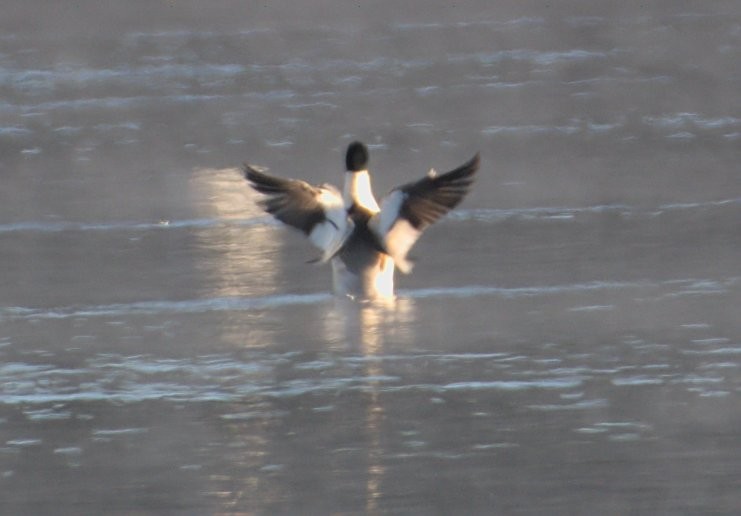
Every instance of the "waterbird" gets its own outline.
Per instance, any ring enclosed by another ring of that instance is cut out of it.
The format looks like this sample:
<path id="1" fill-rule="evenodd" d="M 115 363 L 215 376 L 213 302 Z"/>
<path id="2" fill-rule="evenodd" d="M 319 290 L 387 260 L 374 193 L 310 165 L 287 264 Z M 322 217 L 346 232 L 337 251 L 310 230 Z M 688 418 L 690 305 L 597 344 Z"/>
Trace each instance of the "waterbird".
<path id="1" fill-rule="evenodd" d="M 415 263 L 407 254 L 424 230 L 458 205 L 468 192 L 479 167 L 480 157 L 478 152 L 466 163 L 446 173 L 438 174 L 432 169 L 421 179 L 394 188 L 378 203 L 372 191 L 368 166 L 369 154 L 367 146 L 357 140 L 348 145 L 345 158 L 344 188 L 341 192 L 331 184 L 312 185 L 302 180 L 276 177 L 267 173 L 267 169 L 245 163 L 243 167 L 244 176 L 254 189 L 265 196 L 258 201 L 259 205 L 278 220 L 304 233 L 321 252 L 320 256 L 310 262 L 321 263 L 331 262 L 334 292 L 338 296 L 361 300 L 386 300 L 394 298 L 394 273 L 396 267 L 403 273 L 410 273 Z"/>

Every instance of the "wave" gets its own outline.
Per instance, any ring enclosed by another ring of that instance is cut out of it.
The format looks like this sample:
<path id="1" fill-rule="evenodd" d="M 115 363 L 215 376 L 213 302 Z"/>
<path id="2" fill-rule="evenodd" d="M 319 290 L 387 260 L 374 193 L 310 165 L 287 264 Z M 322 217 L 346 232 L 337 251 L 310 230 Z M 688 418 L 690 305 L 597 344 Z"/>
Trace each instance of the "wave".
<path id="1" fill-rule="evenodd" d="M 450 222 L 475 221 L 482 222 L 497 222 L 507 220 L 559 220 L 566 221 L 574 219 L 578 216 L 591 215 L 616 214 L 623 216 L 650 218 L 668 212 L 689 212 L 712 208 L 741 207 L 741 197 L 706 201 L 669 203 L 650 208 L 644 208 L 623 204 L 608 204 L 577 207 L 555 206 L 504 209 L 492 208 L 481 208 L 459 209 L 448 214 L 445 219 Z M 267 226 L 276 226 L 280 225 L 272 217 L 262 216 L 247 218 L 203 218 L 150 221 L 79 222 L 67 221 L 22 221 L 0 224 L 0 234 L 25 232 L 35 233 L 86 232 L 128 231 L 128 232 L 156 230 Z"/>
<path id="2" fill-rule="evenodd" d="M 181 300 L 155 300 L 101 305 L 57 307 L 53 308 L 13 307 L 0 308 L 0 319 L 55 319 L 152 315 L 171 315 L 213 312 L 246 311 L 276 309 L 294 306 L 326 304 L 338 299 L 329 292 L 303 294 L 282 294 L 252 297 L 221 297 Z M 732 277 L 721 281 L 690 278 L 661 281 L 598 281 L 570 284 L 512 287 L 477 285 L 454 287 L 434 287 L 415 289 L 400 289 L 397 293 L 398 299 L 423 300 L 432 298 L 459 299 L 478 297 L 496 297 L 508 299 L 578 293 L 635 289 L 647 289 L 656 291 L 656 296 L 662 298 L 686 295 L 707 295 L 722 294 L 741 283 L 741 278 Z M 581 308 L 587 310 L 593 307 Z"/>
<path id="3" fill-rule="evenodd" d="M 112 109 L 129 109 L 154 103 L 160 103 L 187 104 L 227 100 L 237 102 L 245 99 L 260 102 L 281 102 L 295 97 L 296 93 L 290 90 L 281 89 L 262 92 L 254 92 L 234 94 L 224 94 L 220 93 L 208 94 L 149 95 L 98 97 L 49 101 L 32 104 L 0 102 L 0 111 L 12 113 L 33 113 L 41 111 L 91 109 L 101 108 Z"/>
<path id="4" fill-rule="evenodd" d="M 667 212 L 689 212 L 711 208 L 728 207 L 736 207 L 741 206 L 741 198 L 729 198 L 725 199 L 706 201 L 662 204 L 652 208 L 641 208 L 625 204 L 615 204 L 595 205 L 579 207 L 560 207 L 556 206 L 546 207 L 520 208 L 506 209 L 486 208 L 466 209 L 456 210 L 448 215 L 448 220 L 465 221 L 471 220 L 495 222 L 505 220 L 568 220 L 585 215 L 617 214 L 622 216 L 651 218 Z"/>
<path id="5" fill-rule="evenodd" d="M 173 220 L 162 220 L 154 222 L 141 222 L 129 221 L 94 223 L 61 221 L 50 222 L 32 221 L 24 221 L 4 224 L 0 224 L 0 234 L 21 232 L 38 233 L 83 232 L 102 232 L 125 231 L 129 232 L 174 229 L 234 227 L 243 227 L 273 225 L 277 225 L 275 221 L 270 218 L 262 216 L 245 219 L 232 219 L 208 218 Z"/>
<path id="6" fill-rule="evenodd" d="M 614 120 L 596 122 L 589 119 L 574 119 L 563 125 L 500 125 L 488 126 L 481 129 L 481 135 L 489 137 L 513 136 L 524 137 L 532 137 L 554 135 L 571 136 L 576 137 L 584 134 L 595 135 L 607 135 L 615 133 L 624 133 L 625 138 L 648 130 L 669 140 L 689 140 L 702 136 L 721 135 L 724 141 L 736 141 L 741 127 L 741 118 L 730 116 L 705 116 L 699 113 L 680 112 L 657 116 L 643 116 L 636 120 L 620 117 Z M 575 85 L 587 82 L 608 81 L 625 82 L 625 79 L 598 78 L 568 84 Z M 534 82 L 511 85 L 497 83 L 481 85 L 485 87 L 523 87 Z M 626 80 L 630 82 L 652 80 L 665 82 L 666 78 L 658 77 Z"/>
<path id="7" fill-rule="evenodd" d="M 732 383 L 722 372 L 736 366 L 730 359 L 741 352 L 739 347 L 713 348 L 701 351 L 682 348 L 679 353 L 724 362 L 711 362 L 699 372 L 687 371 L 667 363 L 627 365 L 607 369 L 589 366 L 543 368 L 531 357 L 506 352 L 494 353 L 424 353 L 364 355 L 325 354 L 320 360 L 299 351 L 275 352 L 263 349 L 253 350 L 244 356 L 229 353 L 181 358 L 163 358 L 152 355 L 92 354 L 78 367 L 10 362 L 0 364 L 0 373 L 8 387 L 0 395 L 0 404 L 25 405 L 24 413 L 31 421 L 51 421 L 69 419 L 74 415 L 65 404 L 72 402 L 138 402 L 150 400 L 173 400 L 185 402 L 238 401 L 251 396 L 266 398 L 291 398 L 312 394 L 347 392 L 381 392 L 387 394 L 415 392 L 437 396 L 445 394 L 495 392 L 503 395 L 534 390 L 561 392 L 557 402 L 526 406 L 532 410 L 565 411 L 603 408 L 608 401 L 601 398 L 586 398 L 581 388 L 591 380 L 608 381 L 615 388 L 633 389 L 659 386 L 696 392 L 700 396 L 729 396 Z M 500 367 L 501 376 L 466 374 L 452 378 L 447 375 L 438 382 L 420 378 L 412 372 L 419 369 L 408 364 L 417 362 L 429 371 L 468 371 L 470 362 L 500 364 L 517 360 L 517 371 Z M 261 410 L 224 413 L 224 419 L 245 419 L 280 414 L 270 408 L 265 414 Z M 276 379 L 275 367 L 285 367 L 285 363 L 292 363 L 295 376 Z M 379 362 L 371 375 L 367 366 L 368 361 Z M 35 409 L 31 406 L 56 404 L 50 408 Z M 123 430 L 100 431 L 112 435 Z"/>
<path id="8" fill-rule="evenodd" d="M 41 309 L 21 307 L 0 308 L 0 317 L 11 318 L 42 319 L 62 319 L 80 317 L 103 317 L 129 315 L 149 315 L 201 313 L 215 311 L 238 311 L 255 310 L 296 305 L 308 305 L 325 302 L 333 298 L 329 293 L 320 293 L 316 294 L 291 294 L 257 297 L 222 297 L 188 300 L 161 300 L 86 306 L 79 307 L 75 306 L 46 309 Z"/>
<path id="9" fill-rule="evenodd" d="M 233 401 L 254 395 L 276 398 L 294 397 L 312 393 L 373 390 L 388 393 L 419 391 L 434 394 L 473 391 L 497 391 L 510 392 L 536 390 L 569 390 L 579 387 L 590 374 L 588 368 L 576 374 L 554 371 L 533 379 L 470 380 L 436 383 L 403 382 L 403 377 L 392 373 L 367 374 L 363 360 L 381 360 L 386 367 L 394 371 L 395 365 L 411 361 L 423 361 L 427 366 L 446 368 L 459 361 L 502 359 L 501 354 L 447 354 L 358 356 L 335 356 L 318 364 L 303 362 L 301 353 L 276 353 L 257 351 L 247 359 L 240 359 L 228 354 L 173 359 L 139 355 L 101 354 L 91 355 L 81 367 L 65 368 L 50 364 L 36 365 L 10 362 L 0 365 L 0 373 L 10 387 L 0 394 L 0 403 L 36 405 L 40 404 L 100 401 L 127 402 L 166 399 L 194 402 L 211 401 Z M 31 420 L 57 420 L 72 417 L 70 410 L 58 408 L 24 411 Z M 306 373 L 276 382 L 272 373 L 277 364 L 295 363 L 296 371 Z M 225 417 L 232 419 L 251 417 L 242 412 Z M 85 378 L 84 388 L 80 388 L 79 378 Z"/>

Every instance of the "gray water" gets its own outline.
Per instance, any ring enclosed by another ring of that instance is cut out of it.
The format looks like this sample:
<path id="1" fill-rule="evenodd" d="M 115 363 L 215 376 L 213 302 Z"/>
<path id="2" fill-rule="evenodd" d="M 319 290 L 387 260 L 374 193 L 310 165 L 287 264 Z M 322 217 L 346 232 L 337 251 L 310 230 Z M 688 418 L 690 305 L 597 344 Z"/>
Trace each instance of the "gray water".
<path id="1" fill-rule="evenodd" d="M 6 3 L 0 25 L 0 514 L 740 514 L 741 505 L 741 8 L 737 2 L 496 2 L 460 2 L 445 8 L 405 8 L 394 2 L 350 3 L 327 0 L 297 12 L 293 3 L 181 2 Z M 482 165 L 475 189 L 459 210 L 428 231 L 415 248 L 415 273 L 398 278 L 399 296 L 394 306 L 362 306 L 331 297 L 329 270 L 304 263 L 316 255 L 304 239 L 260 214 L 236 167 L 243 161 L 269 166 L 273 174 L 340 183 L 344 148 L 354 137 L 368 141 L 378 194 L 435 168 L 443 172 L 481 151 Z"/>

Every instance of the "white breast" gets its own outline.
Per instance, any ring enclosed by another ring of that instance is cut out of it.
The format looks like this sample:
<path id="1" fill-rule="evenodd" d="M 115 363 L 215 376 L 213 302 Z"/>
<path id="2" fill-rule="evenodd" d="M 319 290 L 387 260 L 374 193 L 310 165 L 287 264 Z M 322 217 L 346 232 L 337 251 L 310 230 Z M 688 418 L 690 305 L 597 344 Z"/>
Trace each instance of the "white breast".
<path id="1" fill-rule="evenodd" d="M 359 205 L 374 213 L 380 212 L 380 208 L 372 192 L 369 175 L 368 171 L 364 171 L 350 172 L 346 173 L 346 177 L 344 186 L 343 197 L 345 203 L 345 207 L 348 208 L 354 203 Z"/>

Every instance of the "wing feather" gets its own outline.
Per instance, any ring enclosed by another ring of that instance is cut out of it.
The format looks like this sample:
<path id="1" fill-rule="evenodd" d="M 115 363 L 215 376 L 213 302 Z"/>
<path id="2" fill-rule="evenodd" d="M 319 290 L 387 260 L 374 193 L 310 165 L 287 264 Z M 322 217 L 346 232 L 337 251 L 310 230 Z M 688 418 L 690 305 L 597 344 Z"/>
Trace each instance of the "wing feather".
<path id="1" fill-rule="evenodd" d="M 255 190 L 266 196 L 258 202 L 263 209 L 280 221 L 303 232 L 315 246 L 322 250 L 322 256 L 318 261 L 324 263 L 336 254 L 352 231 L 353 225 L 346 212 L 340 192 L 331 185 L 313 186 L 301 180 L 280 178 L 267 174 L 253 166 L 245 164 L 243 169 L 247 180 Z"/>
<path id="2" fill-rule="evenodd" d="M 478 152 L 472 159 L 452 171 L 439 175 L 432 172 L 420 180 L 403 185 L 393 190 L 382 200 L 380 212 L 374 216 L 370 223 L 371 227 L 383 243 L 384 247 L 402 272 L 409 272 L 414 264 L 406 257 L 409 251 L 425 229 L 438 220 L 459 204 L 468 192 L 481 162 Z"/>

